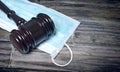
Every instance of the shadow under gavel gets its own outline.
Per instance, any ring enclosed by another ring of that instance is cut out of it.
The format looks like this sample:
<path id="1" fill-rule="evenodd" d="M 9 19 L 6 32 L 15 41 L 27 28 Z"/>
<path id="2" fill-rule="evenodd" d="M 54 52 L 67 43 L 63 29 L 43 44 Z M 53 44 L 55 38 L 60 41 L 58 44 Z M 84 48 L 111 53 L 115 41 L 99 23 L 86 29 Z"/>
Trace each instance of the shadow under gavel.
<path id="1" fill-rule="evenodd" d="M 46 40 L 52 35 L 55 33 L 55 26 L 52 20 L 48 15 L 41 13 L 36 16 L 38 17 L 33 17 L 31 20 L 27 21 L 17 15 L 16 14 L 14 11 L 9 9 L 5 4 L 0 1 L 0 10 L 1 8 L 3 12 L 4 11 L 7 14 L 8 18 L 13 19 L 16 24 L 17 24 L 18 28 L 18 30 L 15 30 L 15 29 L 11 31 L 10 38 L 10 40 L 14 47 L 17 48 L 17 49 L 20 53 L 25 54 L 31 52 L 31 50 L 36 48 L 36 46 L 37 46 L 41 43 Z"/>

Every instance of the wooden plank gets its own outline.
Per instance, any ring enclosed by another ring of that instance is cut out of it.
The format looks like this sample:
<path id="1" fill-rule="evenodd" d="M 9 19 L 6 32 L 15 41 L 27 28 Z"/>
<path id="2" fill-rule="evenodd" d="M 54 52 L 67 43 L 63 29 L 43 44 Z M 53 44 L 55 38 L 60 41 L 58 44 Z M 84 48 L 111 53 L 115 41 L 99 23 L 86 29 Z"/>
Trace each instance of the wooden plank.
<path id="1" fill-rule="evenodd" d="M 6 31 L 2 29 L 1 28 L 0 26 L 0 41 L 9 41 L 9 33 Z"/>
<path id="2" fill-rule="evenodd" d="M 10 62 L 10 57 L 11 49 L 11 45 L 9 41 L 9 33 L 7 31 L 0 29 L 0 67 L 8 67 L 8 66 Z"/>

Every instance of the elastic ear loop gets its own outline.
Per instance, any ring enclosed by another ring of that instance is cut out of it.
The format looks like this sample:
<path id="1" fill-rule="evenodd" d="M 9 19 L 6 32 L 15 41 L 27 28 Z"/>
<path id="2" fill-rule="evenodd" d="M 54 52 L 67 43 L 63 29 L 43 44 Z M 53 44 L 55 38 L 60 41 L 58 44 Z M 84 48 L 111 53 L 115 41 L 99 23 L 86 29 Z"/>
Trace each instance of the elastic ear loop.
<path id="1" fill-rule="evenodd" d="M 54 58 L 52 57 L 51 59 L 54 64 L 58 66 L 62 67 L 66 66 L 70 64 L 73 58 L 73 53 L 70 47 L 66 44 L 65 45 L 68 49 L 70 51 L 70 55 L 71 55 L 70 59 L 67 63 L 62 65 L 63 64 L 59 64 L 55 62 L 55 56 Z"/>

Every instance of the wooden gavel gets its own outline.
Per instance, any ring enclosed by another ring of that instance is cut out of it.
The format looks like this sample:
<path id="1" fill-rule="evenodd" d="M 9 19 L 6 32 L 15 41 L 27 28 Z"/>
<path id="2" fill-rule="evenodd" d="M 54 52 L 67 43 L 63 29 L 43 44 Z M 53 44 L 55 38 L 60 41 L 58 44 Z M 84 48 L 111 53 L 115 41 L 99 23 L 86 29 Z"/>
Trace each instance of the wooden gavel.
<path id="1" fill-rule="evenodd" d="M 11 31 L 10 38 L 10 40 L 14 47 L 17 48 L 18 51 L 24 54 L 31 52 L 31 50 L 35 49 L 37 45 L 38 46 L 41 43 L 46 40 L 52 35 L 55 33 L 55 26 L 52 20 L 48 15 L 41 13 L 36 16 L 38 17 L 34 17 L 29 21 L 27 21 L 17 15 L 16 14 L 14 11 L 9 9 L 5 4 L 0 1 L 0 9 L 6 13 L 8 17 L 8 18 L 13 19 L 16 24 L 17 24 L 18 28 L 18 30 L 15 30 L 15 29 Z"/>

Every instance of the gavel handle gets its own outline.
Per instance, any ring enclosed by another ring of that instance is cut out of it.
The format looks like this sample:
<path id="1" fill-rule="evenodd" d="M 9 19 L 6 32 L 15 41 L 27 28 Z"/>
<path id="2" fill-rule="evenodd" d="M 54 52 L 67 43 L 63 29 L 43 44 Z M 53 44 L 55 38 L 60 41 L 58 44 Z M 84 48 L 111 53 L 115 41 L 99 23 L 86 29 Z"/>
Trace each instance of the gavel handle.
<path id="1" fill-rule="evenodd" d="M 13 19 L 17 26 L 24 24 L 25 22 L 26 24 L 26 20 L 25 20 L 17 15 L 16 14 L 13 10 L 10 10 L 1 0 L 0 3 L 0 9 L 7 14 L 8 18 L 12 19 L 12 21 Z"/>

